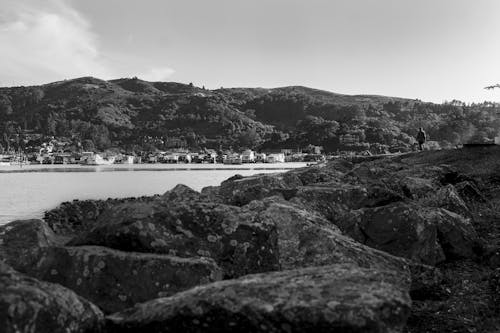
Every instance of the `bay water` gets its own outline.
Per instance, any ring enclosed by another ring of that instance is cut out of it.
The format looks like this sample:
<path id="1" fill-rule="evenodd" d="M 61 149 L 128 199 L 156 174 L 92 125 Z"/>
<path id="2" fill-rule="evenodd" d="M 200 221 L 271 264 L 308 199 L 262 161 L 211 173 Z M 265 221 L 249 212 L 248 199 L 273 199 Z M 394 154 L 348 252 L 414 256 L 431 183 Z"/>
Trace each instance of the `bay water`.
<path id="1" fill-rule="evenodd" d="M 200 190 L 204 187 L 218 185 L 224 180 L 236 174 L 247 176 L 262 173 L 269 173 L 282 172 L 293 168 L 304 167 L 306 163 L 284 163 L 280 164 L 252 164 L 236 165 L 202 164 L 151 164 L 96 166 L 58 165 L 0 166 L 0 225 L 17 219 L 42 218 L 45 211 L 57 207 L 61 202 L 75 200 L 135 197 L 147 195 L 162 194 L 178 184 L 184 184 L 196 190 Z"/>

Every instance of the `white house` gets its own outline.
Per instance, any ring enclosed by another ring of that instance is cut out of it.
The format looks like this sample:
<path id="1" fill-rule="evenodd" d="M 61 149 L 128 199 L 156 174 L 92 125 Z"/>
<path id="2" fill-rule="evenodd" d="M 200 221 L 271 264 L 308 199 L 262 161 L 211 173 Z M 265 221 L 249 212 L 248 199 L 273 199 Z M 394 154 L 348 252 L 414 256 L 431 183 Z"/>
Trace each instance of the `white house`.
<path id="1" fill-rule="evenodd" d="M 285 154 L 281 153 L 271 153 L 273 154 L 269 154 L 266 158 L 266 162 L 269 163 L 284 163 L 285 161 Z"/>
<path id="2" fill-rule="evenodd" d="M 163 163 L 178 163 L 179 161 L 179 155 L 175 154 L 164 154 L 162 158 Z"/>
<path id="3" fill-rule="evenodd" d="M 83 162 L 81 160 L 81 164 L 92 165 L 110 165 L 114 163 L 115 159 L 115 157 L 111 157 L 105 158 L 98 154 L 94 154 L 90 156 Z"/>
<path id="4" fill-rule="evenodd" d="M 256 155 L 255 157 L 255 152 L 251 150 L 246 150 L 242 152 L 242 162 L 245 163 L 254 163 L 255 161 Z"/>
<path id="5" fill-rule="evenodd" d="M 259 163 L 267 162 L 266 161 L 266 157 L 267 157 L 265 153 L 259 153 L 255 155 L 255 161 Z"/>
<path id="6" fill-rule="evenodd" d="M 130 155 L 127 155 L 122 159 L 122 163 L 125 164 L 134 164 L 134 156 Z"/>

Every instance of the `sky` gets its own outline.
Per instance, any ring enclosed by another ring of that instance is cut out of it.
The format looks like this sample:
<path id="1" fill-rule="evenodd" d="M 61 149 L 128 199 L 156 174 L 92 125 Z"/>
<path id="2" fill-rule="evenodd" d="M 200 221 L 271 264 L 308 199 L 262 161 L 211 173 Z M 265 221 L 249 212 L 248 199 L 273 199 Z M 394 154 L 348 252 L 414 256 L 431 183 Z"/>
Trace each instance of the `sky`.
<path id="1" fill-rule="evenodd" d="M 85 76 L 107 79 L 136 76 L 147 81 L 164 81 L 189 82 L 212 89 L 223 87 L 272 87 L 300 85 L 346 94 L 373 94 L 413 98 L 440 103 L 456 99 L 467 102 L 500 101 L 500 90 L 484 90 L 485 86 L 500 83 L 500 0 L 209 0 L 0 0 L 0 86 L 34 85 Z"/>

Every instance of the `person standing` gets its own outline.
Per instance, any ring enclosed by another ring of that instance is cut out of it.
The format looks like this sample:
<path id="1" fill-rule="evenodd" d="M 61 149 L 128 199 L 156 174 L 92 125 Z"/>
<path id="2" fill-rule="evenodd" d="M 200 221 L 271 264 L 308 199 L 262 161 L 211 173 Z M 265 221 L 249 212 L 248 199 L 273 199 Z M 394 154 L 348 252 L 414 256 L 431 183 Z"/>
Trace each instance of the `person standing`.
<path id="1" fill-rule="evenodd" d="M 422 151 L 423 149 L 423 145 L 425 144 L 426 140 L 426 134 L 422 127 L 420 127 L 416 137 L 419 146 L 419 150 Z"/>

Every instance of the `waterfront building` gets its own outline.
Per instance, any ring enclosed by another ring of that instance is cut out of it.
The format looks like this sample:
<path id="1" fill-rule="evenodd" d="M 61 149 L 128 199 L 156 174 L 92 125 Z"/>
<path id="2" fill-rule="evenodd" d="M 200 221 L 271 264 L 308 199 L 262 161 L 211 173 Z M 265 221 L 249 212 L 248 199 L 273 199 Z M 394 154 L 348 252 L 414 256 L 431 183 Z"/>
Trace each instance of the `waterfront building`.
<path id="1" fill-rule="evenodd" d="M 192 159 L 192 157 L 190 153 L 181 153 L 183 154 L 179 154 L 178 161 L 180 163 L 191 163 Z"/>
<path id="2" fill-rule="evenodd" d="M 268 156 L 264 153 L 258 153 L 256 154 L 255 155 L 255 162 L 260 163 L 265 163 L 266 161 L 266 157 Z"/>
<path id="3" fill-rule="evenodd" d="M 53 164 L 71 164 L 75 162 L 74 156 L 72 154 L 68 153 L 57 153 L 53 155 Z"/>
<path id="4" fill-rule="evenodd" d="M 266 156 L 266 163 L 284 163 L 285 161 L 285 154 L 281 153 L 273 153 Z"/>
<path id="5" fill-rule="evenodd" d="M 179 162 L 179 155 L 177 154 L 171 153 L 173 154 L 166 154 L 162 156 L 162 162 L 165 163 L 171 164 L 175 164 Z"/>
<path id="6" fill-rule="evenodd" d="M 255 163 L 255 157 L 256 159 L 255 152 L 251 150 L 246 150 L 244 151 L 243 151 L 241 156 L 242 158 L 242 163 Z"/>
<path id="7" fill-rule="evenodd" d="M 242 164 L 242 156 L 239 154 L 234 153 L 227 156 L 223 161 L 224 164 Z"/>
<path id="8" fill-rule="evenodd" d="M 115 159 L 115 157 L 108 157 L 106 158 L 100 155 L 101 154 L 96 154 L 92 153 L 92 155 L 88 155 L 88 157 L 82 162 L 81 160 L 81 164 L 90 165 L 110 165 L 114 163 Z"/>
<path id="9" fill-rule="evenodd" d="M 134 156 L 132 155 L 124 155 L 123 157 L 122 155 L 121 163 L 124 164 L 134 164 Z"/>

